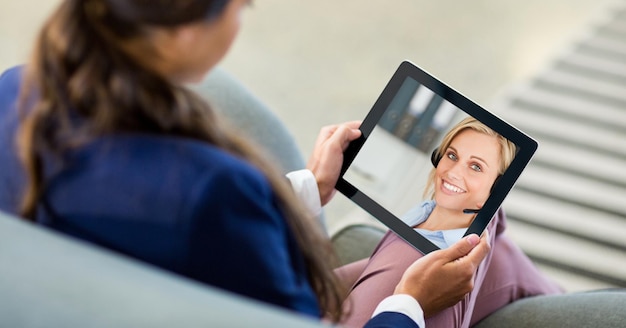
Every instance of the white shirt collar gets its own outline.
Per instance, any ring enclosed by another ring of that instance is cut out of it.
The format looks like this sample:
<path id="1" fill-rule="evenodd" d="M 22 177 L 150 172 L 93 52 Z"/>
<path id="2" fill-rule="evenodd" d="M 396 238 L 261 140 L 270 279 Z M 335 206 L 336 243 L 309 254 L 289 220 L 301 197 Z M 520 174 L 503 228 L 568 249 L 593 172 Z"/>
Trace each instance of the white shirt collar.
<path id="1" fill-rule="evenodd" d="M 434 244 L 440 248 L 446 248 L 460 240 L 463 236 L 467 229 L 465 228 L 433 231 L 415 228 L 415 230 L 432 242 Z M 433 210 L 436 204 L 434 200 L 428 200 L 410 209 L 406 214 L 401 217 L 401 220 L 411 227 L 416 226 L 426 221 Z"/>

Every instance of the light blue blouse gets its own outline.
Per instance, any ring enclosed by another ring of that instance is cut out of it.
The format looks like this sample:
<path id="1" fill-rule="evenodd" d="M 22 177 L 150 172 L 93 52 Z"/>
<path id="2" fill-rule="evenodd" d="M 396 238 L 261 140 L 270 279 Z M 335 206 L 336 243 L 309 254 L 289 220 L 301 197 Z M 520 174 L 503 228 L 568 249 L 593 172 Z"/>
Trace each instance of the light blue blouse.
<path id="1" fill-rule="evenodd" d="M 446 230 L 438 230 L 434 231 L 416 228 L 414 230 L 418 232 L 437 246 L 442 249 L 446 248 L 460 240 L 463 236 L 467 229 L 463 228 Z M 434 200 L 428 200 L 412 208 L 400 218 L 403 222 L 412 227 L 420 224 L 426 221 L 432 212 L 436 204 Z"/>

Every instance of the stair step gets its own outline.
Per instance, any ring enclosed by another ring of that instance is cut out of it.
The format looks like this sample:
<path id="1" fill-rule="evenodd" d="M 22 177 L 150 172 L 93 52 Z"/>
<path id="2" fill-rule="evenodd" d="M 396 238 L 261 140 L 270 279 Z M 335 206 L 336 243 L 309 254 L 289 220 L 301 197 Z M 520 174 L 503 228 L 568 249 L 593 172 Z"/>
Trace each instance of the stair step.
<path id="1" fill-rule="evenodd" d="M 626 56 L 626 44 L 625 44 L 619 40 L 617 40 L 600 35 L 595 36 L 587 39 L 579 43 L 578 48 L 586 52 L 591 52 L 597 55 L 605 56 L 608 58 L 614 58 L 617 60 L 623 60 L 624 56 Z"/>
<path id="2" fill-rule="evenodd" d="M 547 90 L 524 85 L 525 86 L 519 86 L 513 96 L 506 100 L 508 103 L 499 105 L 499 111 L 506 120 L 510 112 L 518 111 L 523 112 L 531 111 L 529 114 L 537 114 L 557 116 L 561 119 L 566 116 L 570 119 L 590 123 L 612 129 L 623 129 L 623 125 L 619 122 L 626 124 L 626 110 L 619 107 L 611 106 L 583 99 L 576 99 L 564 94 L 554 93 Z M 589 110 L 593 107 L 593 111 Z"/>
<path id="3" fill-rule="evenodd" d="M 615 247 L 626 250 L 626 217 L 618 216 L 611 214 L 597 211 L 581 205 L 576 205 L 520 190 L 513 190 L 506 198 L 503 207 L 511 218 L 541 227 L 564 232 L 573 235 L 584 236 L 589 239 Z"/>
<path id="4" fill-rule="evenodd" d="M 626 188 L 626 160 L 600 153 L 594 153 L 576 146 L 546 140 L 541 142 L 539 147 L 532 161 L 534 165 L 541 166 L 564 172 L 602 181 L 602 182 L 616 186 Z"/>
<path id="5" fill-rule="evenodd" d="M 626 139 L 626 129 L 621 131 L 614 129 L 604 129 L 595 125 L 576 120 L 568 120 L 567 117 L 556 117 L 535 112 L 508 110 L 502 112 L 503 118 L 507 120 L 536 139 L 541 143 L 543 138 L 557 142 L 572 145 L 577 145 L 582 147 L 599 151 L 622 159 L 626 158 L 624 147 Z M 625 122 L 615 122 L 626 127 L 626 118 Z"/>
<path id="6" fill-rule="evenodd" d="M 561 71 L 568 72 L 571 74 L 578 74 L 588 78 L 601 80 L 618 85 L 626 86 L 626 62 L 613 61 L 599 56 L 592 56 L 583 52 L 574 52 L 555 62 L 555 68 Z"/>
<path id="7" fill-rule="evenodd" d="M 608 185 L 598 181 L 566 173 L 544 168 L 537 166 L 529 165 L 519 179 L 516 187 L 530 192 L 534 192 L 543 196 L 586 206 L 593 209 L 626 217 L 626 206 L 624 206 L 625 196 L 624 188 Z"/>
<path id="8" fill-rule="evenodd" d="M 545 264 L 568 269 L 580 275 L 588 277 L 621 287 L 626 287 L 626 252 L 610 249 L 585 240 L 551 232 L 519 222 L 513 220 L 509 221 L 509 233 L 515 241 L 528 256 Z"/>
<path id="9" fill-rule="evenodd" d="M 546 265 L 539 263 L 535 263 L 536 267 L 543 273 L 554 281 L 566 291 L 569 292 L 583 292 L 593 290 L 598 290 L 610 288 L 617 288 L 618 286 L 596 279 L 577 274 L 569 270 Z"/>
<path id="10" fill-rule="evenodd" d="M 570 95 L 576 98 L 581 98 L 611 105 L 622 108 L 626 107 L 626 99 L 625 86 L 616 84 L 594 79 L 579 75 L 552 69 L 536 79 L 533 83 L 538 87 L 542 87 L 553 91 Z"/>

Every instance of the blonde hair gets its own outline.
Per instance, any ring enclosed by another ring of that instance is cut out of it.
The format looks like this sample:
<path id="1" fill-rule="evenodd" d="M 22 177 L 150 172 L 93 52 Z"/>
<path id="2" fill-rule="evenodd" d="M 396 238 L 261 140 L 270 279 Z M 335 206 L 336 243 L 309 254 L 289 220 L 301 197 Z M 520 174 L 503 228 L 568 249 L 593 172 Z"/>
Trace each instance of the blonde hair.
<path id="1" fill-rule="evenodd" d="M 447 132 L 440 144 L 435 150 L 433 156 L 438 159 L 442 158 L 446 150 L 459 133 L 465 130 L 470 129 L 486 135 L 496 137 L 500 146 L 500 166 L 498 170 L 499 175 L 503 174 L 514 159 L 516 152 L 516 145 L 481 122 L 472 117 L 467 117 L 458 123 Z M 434 199 L 434 186 L 436 171 L 436 167 L 434 167 L 429 174 L 424 192 L 424 198 Z"/>

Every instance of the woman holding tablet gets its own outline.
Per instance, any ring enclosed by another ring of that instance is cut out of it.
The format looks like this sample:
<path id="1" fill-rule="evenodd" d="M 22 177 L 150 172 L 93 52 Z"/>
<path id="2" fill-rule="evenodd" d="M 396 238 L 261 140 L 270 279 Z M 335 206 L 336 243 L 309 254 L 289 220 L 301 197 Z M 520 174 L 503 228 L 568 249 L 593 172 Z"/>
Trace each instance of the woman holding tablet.
<path id="1" fill-rule="evenodd" d="M 51 228 L 138 259 L 198 281 L 318 318 L 324 316 L 336 322 L 341 317 L 341 294 L 328 259 L 329 242 L 293 193 L 290 184 L 245 141 L 220 124 L 211 107 L 183 85 L 200 79 L 225 56 L 238 31 L 242 13 L 250 0 L 64 0 L 42 29 L 31 61 L 26 67 L 9 70 L 0 77 L 0 135 L 1 152 L 0 165 L 0 208 Z M 381 304 L 380 313 L 369 323 L 414 327 L 422 321 L 422 310 L 429 315 L 456 302 L 470 290 L 475 269 L 487 253 L 490 245 L 472 235 L 449 248 L 414 263 L 404 276 L 394 296 Z M 328 202 L 342 162 L 342 150 L 360 133 L 349 123 L 326 131 L 321 135 L 310 167 L 319 183 L 322 202 Z M 22 162 L 16 160 L 15 143 Z"/>
<path id="2" fill-rule="evenodd" d="M 477 212 L 487 199 L 496 180 L 505 172 L 515 155 L 515 145 L 476 119 L 468 116 L 449 130 L 432 156 L 432 168 L 424 195 L 431 198 L 410 210 L 401 219 L 441 249 L 446 249 L 461 238 Z M 561 289 L 541 274 L 530 261 L 504 234 L 506 223 L 504 212 L 500 209 L 487 228 L 493 248 L 478 270 L 473 291 L 457 304 L 426 320 L 427 327 L 469 327 L 499 308 L 519 298 L 550 293 L 559 293 Z M 422 257 L 420 252 L 393 233 L 388 232 L 379 244 L 370 258 L 339 268 L 338 272 L 352 287 L 345 305 L 350 314 L 344 323 L 350 327 L 361 327 L 379 300 L 392 292 L 403 271 L 414 261 Z"/>

